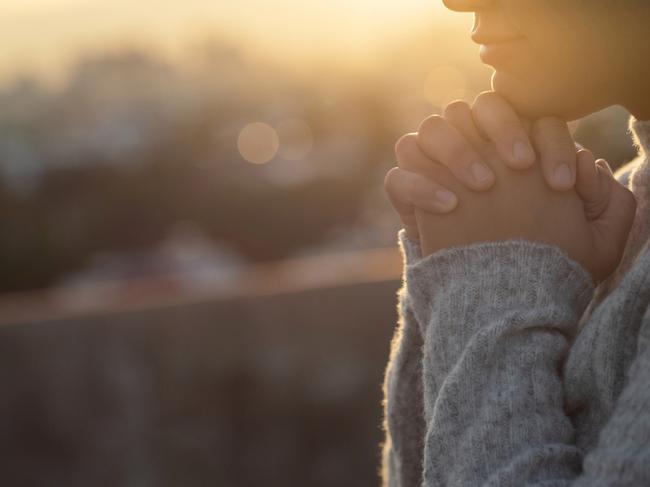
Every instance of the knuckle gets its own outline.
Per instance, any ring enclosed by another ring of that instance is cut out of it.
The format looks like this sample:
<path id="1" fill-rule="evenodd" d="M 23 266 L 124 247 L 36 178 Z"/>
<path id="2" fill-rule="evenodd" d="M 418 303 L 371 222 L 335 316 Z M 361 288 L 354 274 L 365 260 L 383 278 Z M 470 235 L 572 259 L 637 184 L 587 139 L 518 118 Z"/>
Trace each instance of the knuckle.
<path id="1" fill-rule="evenodd" d="M 443 127 L 446 127 L 447 123 L 444 118 L 439 115 L 435 114 L 428 117 L 423 120 L 420 124 L 417 131 L 419 136 L 427 136 L 439 130 Z"/>
<path id="2" fill-rule="evenodd" d="M 457 119 L 468 114 L 471 110 L 467 102 L 461 100 L 457 100 L 450 103 L 446 106 L 443 113 L 443 117 L 448 120 L 453 119 Z"/>
<path id="3" fill-rule="evenodd" d="M 476 110 L 480 110 L 487 106 L 493 106 L 494 102 L 500 99 L 499 95 L 494 92 L 489 91 L 485 91 L 477 95 L 473 103 L 473 108 Z"/>
<path id="4" fill-rule="evenodd" d="M 399 138 L 394 147 L 394 151 L 398 159 L 402 159 L 408 156 L 413 153 L 413 151 L 417 144 L 417 135 L 413 133 L 408 133 Z"/>
<path id="5" fill-rule="evenodd" d="M 398 174 L 400 169 L 396 167 L 392 167 L 387 173 L 384 179 L 384 188 L 387 193 L 394 194 L 396 187 L 396 180 L 399 176 Z"/>

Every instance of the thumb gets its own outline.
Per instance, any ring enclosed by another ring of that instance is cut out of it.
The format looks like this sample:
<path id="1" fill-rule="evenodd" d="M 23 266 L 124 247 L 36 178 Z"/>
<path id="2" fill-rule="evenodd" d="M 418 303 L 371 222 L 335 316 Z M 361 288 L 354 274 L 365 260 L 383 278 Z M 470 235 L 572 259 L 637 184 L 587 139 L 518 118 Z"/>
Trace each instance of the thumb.
<path id="1" fill-rule="evenodd" d="M 602 200 L 594 199 L 592 206 L 585 202 L 585 215 L 591 224 L 597 248 L 601 248 L 598 255 L 607 256 L 611 259 L 609 266 L 605 257 L 601 259 L 603 266 L 611 272 L 618 264 L 624 252 L 630 231 L 633 224 L 636 212 L 636 201 L 632 192 L 616 181 L 607 163 L 600 159 L 596 163 L 596 170 L 598 177 Z M 607 277 L 604 272 L 599 275 L 597 280 Z"/>
<path id="2" fill-rule="evenodd" d="M 608 168 L 607 163 L 603 160 L 595 161 L 594 155 L 588 150 L 583 149 L 577 152 L 577 161 L 576 190 L 583 202 L 587 220 L 591 221 L 596 219 L 601 216 L 608 206 L 611 194 L 612 186 L 614 181 L 611 172 Z"/>

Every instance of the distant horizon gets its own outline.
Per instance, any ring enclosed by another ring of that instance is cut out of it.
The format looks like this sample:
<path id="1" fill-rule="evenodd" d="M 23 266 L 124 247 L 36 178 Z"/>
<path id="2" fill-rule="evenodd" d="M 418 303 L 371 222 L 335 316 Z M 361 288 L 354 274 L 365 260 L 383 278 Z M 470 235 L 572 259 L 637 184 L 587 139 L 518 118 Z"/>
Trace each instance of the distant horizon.
<path id="1" fill-rule="evenodd" d="M 273 2 L 258 0 L 221 1 L 187 0 L 160 5 L 155 1 L 141 2 L 135 5 L 125 0 L 116 0 L 109 5 L 98 0 L 4 0 L 0 10 L 0 26 L 5 42 L 0 45 L 0 85 L 5 85 L 24 76 L 34 77 L 42 81 L 55 83 L 61 80 L 71 63 L 81 54 L 115 50 L 132 46 L 144 48 L 174 57 L 183 54 L 190 45 L 212 38 L 230 40 L 248 50 L 260 51 L 268 59 L 302 65 L 317 63 L 351 65 L 372 61 L 384 49 L 415 31 L 424 31 L 428 24 L 468 24 L 468 17 L 446 12 L 440 0 L 366 1 L 349 5 L 343 0 L 334 0 L 328 3 L 305 0 L 277 0 Z"/>

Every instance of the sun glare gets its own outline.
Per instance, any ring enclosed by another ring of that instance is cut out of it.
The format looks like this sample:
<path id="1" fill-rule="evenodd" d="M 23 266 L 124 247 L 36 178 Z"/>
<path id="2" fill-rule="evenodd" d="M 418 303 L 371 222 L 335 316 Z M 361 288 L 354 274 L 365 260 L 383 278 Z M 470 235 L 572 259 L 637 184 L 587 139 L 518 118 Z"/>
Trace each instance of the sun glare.
<path id="1" fill-rule="evenodd" d="M 442 65 L 434 68 L 427 76 L 424 85 L 424 97 L 433 105 L 439 107 L 445 106 L 450 102 L 457 99 L 465 99 L 467 96 L 467 80 L 465 75 L 458 69 L 452 66 Z"/>
<path id="2" fill-rule="evenodd" d="M 295 65 L 313 62 L 325 57 L 338 63 L 354 65 L 368 61 L 370 57 L 388 47 L 407 32 L 426 27 L 434 18 L 445 23 L 460 21 L 459 17 L 445 11 L 440 0 L 361 0 L 353 2 L 342 0 L 321 1 L 311 0 L 215 0 L 185 0 L 132 2 L 128 0 L 105 2 L 101 0 L 3 0 L 0 10 L 0 29 L 3 33 L 3 42 L 0 46 L 0 82 L 24 73 L 35 73 L 42 76 L 55 76 L 65 63 L 84 51 L 120 47 L 131 44 L 157 47 L 167 52 L 178 51 L 184 45 L 212 36 L 234 39 L 238 44 L 262 50 L 264 57 L 287 60 Z"/>

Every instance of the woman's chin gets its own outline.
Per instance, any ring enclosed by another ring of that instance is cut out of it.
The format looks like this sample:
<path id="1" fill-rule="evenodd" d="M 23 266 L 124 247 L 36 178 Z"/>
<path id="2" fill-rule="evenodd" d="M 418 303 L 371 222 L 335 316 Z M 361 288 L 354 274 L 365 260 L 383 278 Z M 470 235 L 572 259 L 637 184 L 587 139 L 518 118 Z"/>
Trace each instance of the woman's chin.
<path id="1" fill-rule="evenodd" d="M 541 77 L 531 77 L 531 81 L 513 76 L 505 72 L 496 70 L 492 77 L 492 89 L 507 100 L 521 116 L 534 120 L 547 116 L 557 116 L 569 121 L 583 117 L 598 110 L 603 107 L 592 107 L 587 104 L 580 102 L 580 96 L 571 96 L 571 89 L 554 89 L 551 83 Z"/>

